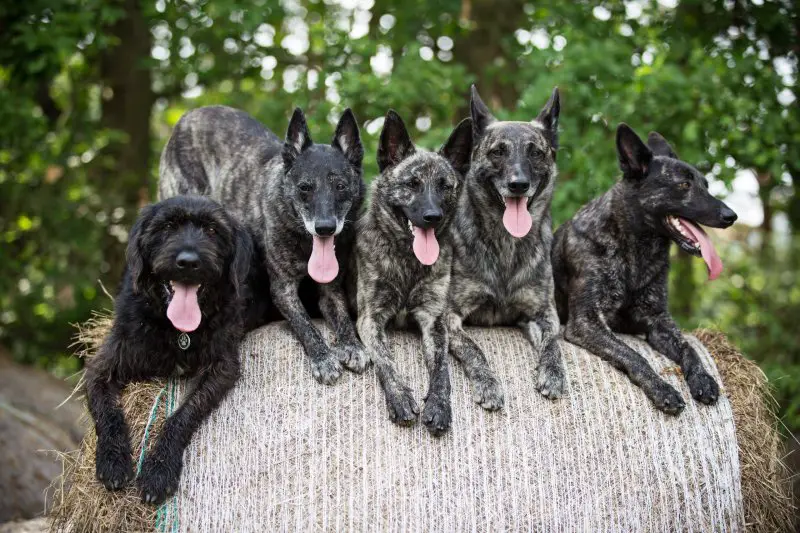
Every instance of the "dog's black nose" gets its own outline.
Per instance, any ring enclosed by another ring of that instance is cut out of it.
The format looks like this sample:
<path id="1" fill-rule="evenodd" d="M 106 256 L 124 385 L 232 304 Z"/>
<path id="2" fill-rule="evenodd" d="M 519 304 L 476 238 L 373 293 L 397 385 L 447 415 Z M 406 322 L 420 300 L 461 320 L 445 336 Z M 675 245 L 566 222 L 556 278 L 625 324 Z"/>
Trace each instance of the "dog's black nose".
<path id="1" fill-rule="evenodd" d="M 334 234 L 336 229 L 336 220 L 333 218 L 329 218 L 325 219 L 319 219 L 315 220 L 315 232 L 320 236 L 330 236 Z"/>
<path id="2" fill-rule="evenodd" d="M 200 261 L 199 257 L 197 253 L 192 251 L 186 251 L 186 250 L 179 253 L 176 260 L 176 266 L 181 270 L 194 270 L 198 269 L 200 265 Z"/>
<path id="3" fill-rule="evenodd" d="M 441 221 L 443 217 L 443 213 L 441 209 L 437 208 L 433 208 L 426 210 L 423 214 L 423 220 L 428 223 L 436 223 Z"/>
<path id="4" fill-rule="evenodd" d="M 522 194 L 528 191 L 530 187 L 530 181 L 525 179 L 512 179 L 508 184 L 509 191 L 516 194 Z"/>
<path id="5" fill-rule="evenodd" d="M 727 207 L 722 207 L 720 214 L 721 220 L 727 225 L 732 225 L 736 221 L 738 217 L 736 213 L 731 209 Z"/>

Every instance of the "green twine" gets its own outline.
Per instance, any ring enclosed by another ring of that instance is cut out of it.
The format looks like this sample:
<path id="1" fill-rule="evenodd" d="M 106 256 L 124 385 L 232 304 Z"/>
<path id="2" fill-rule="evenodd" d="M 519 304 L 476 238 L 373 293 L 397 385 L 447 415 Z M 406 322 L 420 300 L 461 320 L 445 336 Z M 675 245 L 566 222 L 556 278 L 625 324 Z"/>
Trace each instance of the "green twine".
<path id="1" fill-rule="evenodd" d="M 161 398 L 167 387 L 161 389 L 156 398 L 150 413 L 149 419 L 146 425 L 141 444 L 141 450 L 137 466 L 137 475 L 140 474 L 144 459 L 148 440 L 151 427 L 155 420 Z"/>
<path id="2" fill-rule="evenodd" d="M 159 508 L 157 512 L 156 523 L 156 530 L 160 532 L 178 533 L 179 529 L 177 506 L 177 492 L 168 500 L 163 503 Z M 175 409 L 177 384 L 175 379 L 170 379 L 167 386 L 169 393 L 166 403 L 165 413 L 166 417 L 171 416 Z M 167 519 L 171 514 L 172 523 L 168 524 Z"/>
<path id="3" fill-rule="evenodd" d="M 161 399 L 164 393 L 168 392 L 165 408 L 165 418 L 171 416 L 175 409 L 177 384 L 175 379 L 170 379 L 167 385 L 159 391 L 153 404 L 148 421 L 146 425 L 141 445 L 141 450 L 137 467 L 137 476 L 141 471 L 149 438 L 152 426 L 155 421 L 158 411 Z M 178 533 L 179 527 L 177 508 L 177 494 L 174 494 L 170 499 L 166 501 L 159 507 L 156 517 L 156 530 L 160 532 Z M 168 524 L 167 519 L 171 514 L 172 523 Z"/>

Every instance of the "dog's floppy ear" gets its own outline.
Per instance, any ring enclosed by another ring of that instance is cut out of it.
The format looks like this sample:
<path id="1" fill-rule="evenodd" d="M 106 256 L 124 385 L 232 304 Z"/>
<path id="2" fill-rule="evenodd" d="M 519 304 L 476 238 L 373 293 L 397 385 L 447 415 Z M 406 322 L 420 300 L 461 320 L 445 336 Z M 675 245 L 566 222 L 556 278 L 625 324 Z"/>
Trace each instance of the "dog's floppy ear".
<path id="1" fill-rule="evenodd" d="M 446 158 L 461 176 L 465 176 L 469 169 L 473 138 L 472 137 L 472 119 L 466 118 L 457 125 L 446 142 L 439 151 L 439 154 Z"/>
<path id="2" fill-rule="evenodd" d="M 336 129 L 331 145 L 342 152 L 351 164 L 356 167 L 360 168 L 362 163 L 364 152 L 360 137 L 359 128 L 355 117 L 351 109 L 347 108 L 338 123 Z"/>
<path id="3" fill-rule="evenodd" d="M 230 266 L 229 277 L 230 281 L 233 286 L 235 294 L 239 296 L 241 287 L 245 282 L 248 276 L 251 266 L 251 262 L 254 249 L 252 238 L 249 232 L 239 223 L 235 223 L 233 234 L 233 257 Z"/>
<path id="4" fill-rule="evenodd" d="M 303 111 L 298 106 L 294 111 L 288 127 L 286 137 L 282 151 L 284 165 L 287 169 L 292 166 L 297 157 L 305 150 L 313 144 Z"/>
<path id="5" fill-rule="evenodd" d="M 156 210 L 156 206 L 151 204 L 143 208 L 131 229 L 129 234 L 126 252 L 127 269 L 132 281 L 133 292 L 137 293 L 145 275 L 145 258 L 143 254 L 143 247 L 141 243 L 142 235 L 152 219 Z"/>
<path id="6" fill-rule="evenodd" d="M 616 142 L 617 146 L 618 157 L 621 169 L 625 178 L 641 179 L 646 175 L 653 156 L 652 152 L 642 141 L 634 131 L 626 123 L 620 123 L 617 130 Z"/>
<path id="7" fill-rule="evenodd" d="M 386 115 L 381 133 L 377 154 L 377 160 L 380 172 L 382 172 L 388 167 L 398 164 L 404 159 L 415 153 L 415 149 L 403 120 L 400 117 L 395 111 L 390 109 Z"/>
<path id="8" fill-rule="evenodd" d="M 555 87 L 548 101 L 540 112 L 535 121 L 544 126 L 550 132 L 551 146 L 556 151 L 558 147 L 558 125 L 560 110 L 560 97 L 558 88 Z"/>
<path id="9" fill-rule="evenodd" d="M 662 156 L 675 159 L 679 159 L 678 156 L 664 137 L 657 132 L 654 131 L 649 133 L 647 143 L 648 146 L 655 156 Z"/>
<path id="10" fill-rule="evenodd" d="M 496 120 L 488 108 L 482 100 L 474 83 L 471 87 L 471 98 L 470 105 L 471 109 L 472 127 L 474 141 L 477 141 L 484 133 L 487 127 Z"/>

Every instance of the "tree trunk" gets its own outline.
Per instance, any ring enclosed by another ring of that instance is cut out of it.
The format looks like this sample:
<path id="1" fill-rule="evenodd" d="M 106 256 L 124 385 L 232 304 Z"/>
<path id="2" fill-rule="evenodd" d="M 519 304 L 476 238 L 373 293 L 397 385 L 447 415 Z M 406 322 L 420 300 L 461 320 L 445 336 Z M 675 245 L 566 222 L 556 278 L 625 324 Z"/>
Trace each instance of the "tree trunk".
<path id="1" fill-rule="evenodd" d="M 462 0 L 461 20 L 470 26 L 471 30 L 462 37 L 455 41 L 454 52 L 455 61 L 464 65 L 469 73 L 475 77 L 478 89 L 483 99 L 492 110 L 498 107 L 513 108 L 519 96 L 518 88 L 507 80 L 514 79 L 514 73 L 517 69 L 516 57 L 510 57 L 505 45 L 514 40 L 514 33 L 526 16 L 524 12 L 525 2 L 520 0 Z M 495 66 L 498 59 L 502 61 L 502 65 Z M 468 114 L 468 108 L 460 116 Z"/>
<path id="2" fill-rule="evenodd" d="M 774 209 L 771 201 L 772 191 L 775 185 L 770 172 L 757 171 L 756 175 L 759 186 L 759 194 L 762 204 L 764 217 L 761 227 L 761 238 L 762 236 L 761 247 L 762 257 L 767 257 L 762 254 L 768 254 L 772 251 Z"/>
<path id="3" fill-rule="evenodd" d="M 114 137 L 105 150 L 102 159 L 109 163 L 98 168 L 97 182 L 109 204 L 110 211 L 117 206 L 125 208 L 124 224 L 130 225 L 136 216 L 138 208 L 150 200 L 151 133 L 150 128 L 151 110 L 155 99 L 151 83 L 151 75 L 147 62 L 150 56 L 151 46 L 150 28 L 140 0 L 119 0 L 126 13 L 107 30 L 118 42 L 103 53 L 100 59 L 100 75 L 103 88 L 102 113 L 101 125 L 105 129 L 114 130 L 116 134 L 123 134 L 122 138 Z M 106 259 L 109 264 L 107 279 L 120 279 L 124 264 L 124 249 L 116 242 L 110 245 Z"/>

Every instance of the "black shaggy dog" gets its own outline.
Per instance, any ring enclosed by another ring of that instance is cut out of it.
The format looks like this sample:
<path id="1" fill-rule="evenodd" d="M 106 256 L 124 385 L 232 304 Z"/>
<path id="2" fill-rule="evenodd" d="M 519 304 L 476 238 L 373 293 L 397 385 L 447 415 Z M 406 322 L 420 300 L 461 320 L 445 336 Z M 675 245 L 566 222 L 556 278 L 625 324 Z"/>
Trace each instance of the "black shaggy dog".
<path id="1" fill-rule="evenodd" d="M 651 368 L 647 361 L 615 336 L 612 332 L 644 334 L 652 347 L 679 364 L 694 399 L 711 405 L 718 400 L 719 386 L 703 367 L 696 352 L 684 339 L 668 311 L 667 290 L 670 245 L 673 241 L 686 253 L 704 258 L 712 280 L 721 272 L 722 264 L 710 240 L 700 225 L 721 228 L 729 227 L 738 218 L 733 211 L 709 193 L 707 180 L 696 168 L 680 160 L 665 139 L 658 133 L 651 133 L 646 144 L 624 123 L 617 129 L 617 150 L 623 178 L 606 193 L 585 206 L 556 232 L 552 254 L 556 301 L 561 321 L 566 323 L 565 338 L 598 355 L 625 373 L 640 387 L 659 410 L 676 415 L 686 406 L 680 394 Z"/>
<path id="2" fill-rule="evenodd" d="M 115 320 L 111 331 L 95 358 L 87 362 L 85 388 L 97 435 L 96 476 L 109 490 L 119 489 L 134 476 L 129 431 L 120 404 L 120 394 L 126 384 L 179 374 L 200 375 L 196 388 L 167 421 L 154 447 L 144 461 L 138 480 L 143 502 L 160 503 L 177 489 L 182 463 L 182 455 L 194 432 L 234 385 L 240 373 L 238 346 L 245 331 L 247 307 L 247 278 L 251 268 L 253 244 L 250 234 L 214 201 L 201 197 L 177 196 L 144 208 L 131 231 L 127 251 L 127 265 L 120 291 L 115 300 Z"/>

